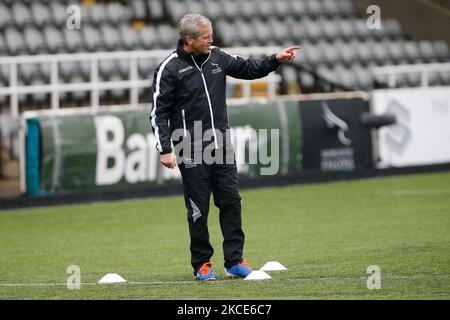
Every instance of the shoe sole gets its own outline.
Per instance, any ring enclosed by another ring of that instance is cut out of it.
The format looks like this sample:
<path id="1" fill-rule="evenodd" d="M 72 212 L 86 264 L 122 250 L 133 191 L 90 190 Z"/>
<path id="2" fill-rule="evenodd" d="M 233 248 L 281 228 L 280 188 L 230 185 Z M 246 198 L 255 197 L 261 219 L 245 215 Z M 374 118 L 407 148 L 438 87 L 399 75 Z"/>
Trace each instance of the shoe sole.
<path id="1" fill-rule="evenodd" d="M 240 277 L 242 276 L 235 275 L 231 273 L 229 273 L 225 268 L 225 277 L 230 278 L 246 278 L 244 277 Z"/>

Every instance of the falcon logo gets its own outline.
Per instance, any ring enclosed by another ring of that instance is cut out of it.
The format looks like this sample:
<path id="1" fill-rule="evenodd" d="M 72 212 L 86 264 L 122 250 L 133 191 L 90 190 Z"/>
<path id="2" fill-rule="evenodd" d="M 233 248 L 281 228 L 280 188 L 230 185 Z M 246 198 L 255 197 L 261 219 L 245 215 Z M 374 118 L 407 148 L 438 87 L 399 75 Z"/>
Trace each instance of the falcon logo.
<path id="1" fill-rule="evenodd" d="M 323 117 L 326 123 L 327 127 L 331 129 L 333 128 L 337 128 L 338 130 L 338 135 L 337 135 L 339 140 L 343 145 L 347 146 L 351 145 L 351 140 L 346 136 L 347 132 L 348 134 L 349 128 L 346 122 L 339 118 L 333 113 L 331 111 L 329 107 L 328 106 L 327 102 L 323 101 L 322 103 Z"/>
<path id="2" fill-rule="evenodd" d="M 214 69 L 212 69 L 212 72 L 213 74 L 222 72 L 222 70 L 219 66 L 218 64 L 211 62 L 210 62 L 213 68 L 214 66 Z"/>
<path id="3" fill-rule="evenodd" d="M 394 100 L 389 103 L 388 108 L 389 113 L 395 115 L 397 121 L 395 125 L 388 128 L 386 135 L 386 142 L 390 149 L 397 154 L 402 154 L 406 148 L 410 144 L 412 137 L 412 133 L 410 128 L 411 116 L 409 110 L 403 106 L 398 102 L 398 101 Z"/>

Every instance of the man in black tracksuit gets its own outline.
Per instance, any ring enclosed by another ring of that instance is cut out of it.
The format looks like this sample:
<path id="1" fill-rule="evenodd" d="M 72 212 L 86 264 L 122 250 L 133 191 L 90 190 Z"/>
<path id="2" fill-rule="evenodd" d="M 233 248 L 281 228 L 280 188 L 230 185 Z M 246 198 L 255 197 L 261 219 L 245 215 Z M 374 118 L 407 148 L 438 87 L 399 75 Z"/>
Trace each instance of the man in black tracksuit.
<path id="1" fill-rule="evenodd" d="M 241 225 L 241 198 L 239 192 L 237 172 L 233 148 L 229 140 L 229 127 L 226 103 L 226 75 L 242 79 L 254 79 L 263 77 L 274 70 L 283 62 L 294 60 L 297 46 L 291 47 L 269 57 L 258 59 L 244 59 L 238 56 L 234 56 L 212 46 L 212 29 L 210 20 L 198 14 L 187 14 L 180 20 L 179 27 L 180 38 L 177 48 L 155 70 L 153 85 L 153 105 L 150 119 L 163 166 L 173 169 L 178 162 L 183 182 L 185 204 L 188 211 L 188 218 L 190 237 L 191 263 L 194 269 L 194 275 L 199 280 L 216 280 L 210 261 L 214 251 L 209 241 L 207 222 L 211 191 L 214 197 L 214 203 L 220 210 L 220 224 L 224 240 L 223 245 L 226 276 L 245 277 L 252 271 L 243 257 L 244 235 Z M 215 162 L 203 157 L 208 149 Z M 174 155 L 179 147 L 178 158 Z"/>

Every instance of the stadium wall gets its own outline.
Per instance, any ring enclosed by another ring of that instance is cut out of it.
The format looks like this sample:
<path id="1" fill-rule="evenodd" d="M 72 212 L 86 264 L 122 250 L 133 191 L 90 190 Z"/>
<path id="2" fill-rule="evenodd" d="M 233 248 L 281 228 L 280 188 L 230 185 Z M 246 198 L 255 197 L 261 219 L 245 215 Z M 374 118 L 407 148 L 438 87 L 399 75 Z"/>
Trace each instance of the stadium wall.
<path id="1" fill-rule="evenodd" d="M 119 106 L 101 109 L 94 113 L 88 108 L 66 109 L 24 113 L 21 144 L 25 147 L 22 159 L 22 191 L 28 196 L 39 196 L 58 195 L 94 191 L 106 192 L 140 186 L 180 185 L 179 170 L 169 170 L 159 164 L 159 156 L 155 147 L 156 139 L 150 131 L 149 114 L 150 107 L 145 105 L 138 107 Z M 282 98 L 274 100 L 261 99 L 229 106 L 232 142 L 235 151 L 238 170 L 241 180 L 256 180 L 274 176 L 290 176 L 304 171 L 341 172 L 361 171 L 372 167 L 371 128 L 362 125 L 361 116 L 369 111 L 369 103 L 364 94 L 349 94 L 310 98 Z"/>

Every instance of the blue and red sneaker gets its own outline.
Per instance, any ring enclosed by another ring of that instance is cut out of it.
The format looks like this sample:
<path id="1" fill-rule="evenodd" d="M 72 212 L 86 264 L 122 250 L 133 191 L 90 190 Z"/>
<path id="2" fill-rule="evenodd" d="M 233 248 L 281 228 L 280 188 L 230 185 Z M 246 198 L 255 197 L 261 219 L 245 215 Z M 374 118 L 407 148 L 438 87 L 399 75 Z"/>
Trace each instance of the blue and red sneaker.
<path id="1" fill-rule="evenodd" d="M 236 264 L 229 268 L 225 268 L 225 274 L 227 277 L 240 278 L 245 278 L 253 271 L 245 259 L 241 259 L 240 263 Z"/>
<path id="2" fill-rule="evenodd" d="M 212 271 L 212 262 L 210 261 L 207 262 L 202 264 L 198 270 L 194 274 L 196 280 L 205 281 L 213 281 L 217 280 L 215 275 Z"/>

